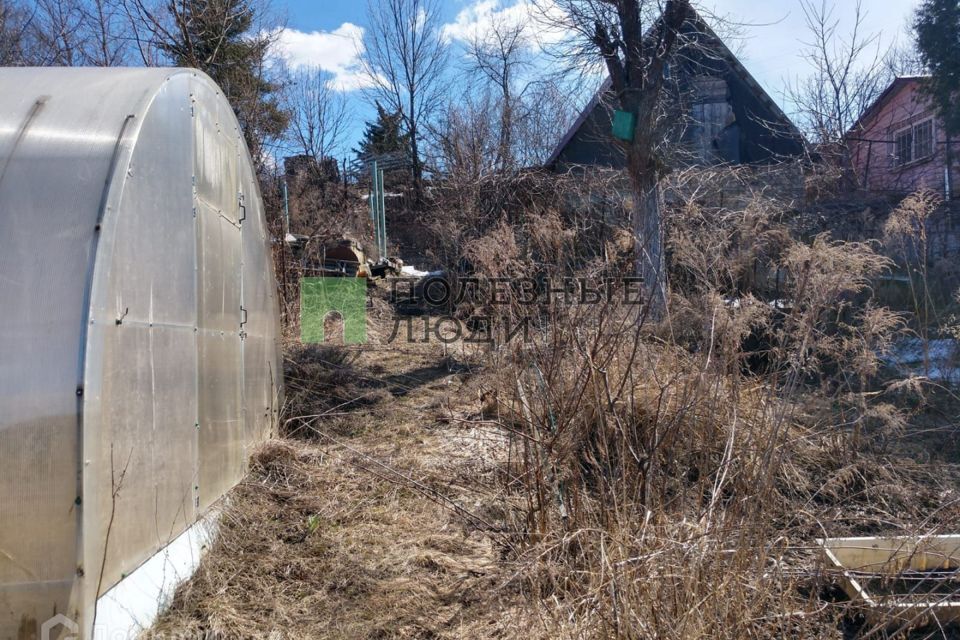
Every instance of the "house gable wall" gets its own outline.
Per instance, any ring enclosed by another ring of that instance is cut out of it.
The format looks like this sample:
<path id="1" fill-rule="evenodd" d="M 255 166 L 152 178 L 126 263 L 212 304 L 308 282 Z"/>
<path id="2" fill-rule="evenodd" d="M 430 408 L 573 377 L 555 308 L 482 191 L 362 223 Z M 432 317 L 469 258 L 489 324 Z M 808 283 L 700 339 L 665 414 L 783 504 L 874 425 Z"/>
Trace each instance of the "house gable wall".
<path id="1" fill-rule="evenodd" d="M 803 142 L 792 125 L 741 67 L 730 62 L 726 48 L 710 33 L 695 30 L 688 23 L 687 36 L 701 41 L 697 47 L 688 47 L 683 56 L 684 63 L 672 65 L 674 109 L 680 113 L 667 137 L 677 142 L 676 148 L 667 150 L 672 165 L 763 164 L 803 153 Z M 588 165 L 621 169 L 625 167 L 625 146 L 611 135 L 614 94 L 608 90 L 602 93 L 602 99 L 593 101 L 555 157 L 554 166 L 561 168 L 577 165 Z"/>

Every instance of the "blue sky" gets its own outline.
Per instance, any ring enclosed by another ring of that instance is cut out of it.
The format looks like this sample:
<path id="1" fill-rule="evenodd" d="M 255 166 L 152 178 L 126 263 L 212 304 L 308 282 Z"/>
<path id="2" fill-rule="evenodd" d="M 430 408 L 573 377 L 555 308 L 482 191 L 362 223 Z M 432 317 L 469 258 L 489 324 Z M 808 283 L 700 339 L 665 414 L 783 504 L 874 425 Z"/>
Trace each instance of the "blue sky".
<path id="1" fill-rule="evenodd" d="M 359 43 L 367 23 L 367 0 L 274 0 L 276 10 L 286 17 L 286 28 L 280 40 L 280 47 L 289 65 L 295 67 L 303 65 L 317 66 L 332 74 L 332 85 L 345 93 L 357 124 L 345 146 L 349 151 L 362 131 L 362 121 L 370 117 L 371 111 L 363 98 L 364 77 L 357 64 Z M 784 90 L 788 83 L 806 74 L 810 69 L 800 53 L 806 35 L 804 17 L 798 0 L 700 0 L 697 4 L 707 12 L 727 18 L 740 25 L 740 39 L 727 42 L 731 49 L 739 52 L 746 67 L 775 100 L 789 113 L 791 109 L 784 97 Z M 504 14 L 515 20 L 529 15 L 528 0 L 442 0 L 446 36 L 454 43 L 488 24 L 495 14 Z M 905 38 L 905 23 L 919 0 L 861 0 L 866 16 L 864 27 L 866 31 L 877 34 L 882 48 Z M 839 32 L 846 33 L 853 24 L 855 0 L 825 0 L 833 9 L 835 18 L 840 21 Z M 450 64 L 457 64 L 455 55 Z"/>

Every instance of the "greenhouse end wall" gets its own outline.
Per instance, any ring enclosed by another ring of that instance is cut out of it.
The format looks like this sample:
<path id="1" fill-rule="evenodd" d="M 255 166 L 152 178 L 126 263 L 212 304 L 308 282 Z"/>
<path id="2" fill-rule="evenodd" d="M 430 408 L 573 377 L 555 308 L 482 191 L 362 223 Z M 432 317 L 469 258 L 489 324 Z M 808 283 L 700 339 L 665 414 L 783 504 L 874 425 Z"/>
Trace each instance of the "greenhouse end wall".
<path id="1" fill-rule="evenodd" d="M 210 78 L 192 69 L 0 69 L 0 299 L 6 321 L 0 328 L 0 640 L 38 637 L 43 622 L 58 613 L 78 624 L 83 638 L 90 634 L 97 598 L 192 525 L 245 474 L 249 451 L 275 429 L 283 392 L 276 291 L 262 204 L 252 164 L 230 106 Z"/>

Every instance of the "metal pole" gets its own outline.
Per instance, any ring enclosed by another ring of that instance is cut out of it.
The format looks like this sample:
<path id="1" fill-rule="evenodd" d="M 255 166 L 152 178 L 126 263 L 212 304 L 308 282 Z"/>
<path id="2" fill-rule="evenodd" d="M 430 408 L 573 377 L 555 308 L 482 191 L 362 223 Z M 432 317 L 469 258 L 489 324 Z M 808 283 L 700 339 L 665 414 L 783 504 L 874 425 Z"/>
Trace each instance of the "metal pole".
<path id="1" fill-rule="evenodd" d="M 375 186 L 375 181 L 371 183 L 371 189 L 369 193 L 368 199 L 369 203 L 371 223 L 375 225 L 376 224 L 375 213 L 375 203 L 373 193 Z"/>
<path id="2" fill-rule="evenodd" d="M 379 186 L 379 192 L 380 202 L 379 207 L 381 219 L 380 222 L 382 246 L 381 256 L 385 258 L 387 253 L 387 239 L 385 215 L 385 199 L 384 176 L 382 168 L 379 172 L 379 178 L 378 182 Z"/>
<path id="3" fill-rule="evenodd" d="M 945 197 L 949 202 L 953 197 L 953 187 L 952 174 L 953 158 L 951 146 L 951 135 L 947 134 L 945 145 L 945 158 L 946 160 L 944 172 L 945 176 Z"/>
<path id="4" fill-rule="evenodd" d="M 380 260 L 384 257 L 383 244 L 383 228 L 382 217 L 383 215 L 381 193 L 382 189 L 381 178 L 381 173 L 378 168 L 375 175 L 376 181 L 376 186 L 375 197 L 377 205 L 377 227 L 378 231 L 377 242 L 378 252 Z"/>
<path id="5" fill-rule="evenodd" d="M 290 234 L 289 208 L 288 195 L 288 188 L 286 180 L 284 180 L 283 183 L 284 211 L 284 215 L 286 227 L 286 231 L 285 236 Z M 286 236 L 283 241 L 286 242 Z"/>
<path id="6" fill-rule="evenodd" d="M 372 164 L 372 178 L 370 195 L 369 195 L 371 215 L 371 219 L 374 229 L 376 245 L 379 251 L 380 242 L 379 217 L 378 207 L 379 199 L 377 196 L 377 163 L 375 159 Z"/>

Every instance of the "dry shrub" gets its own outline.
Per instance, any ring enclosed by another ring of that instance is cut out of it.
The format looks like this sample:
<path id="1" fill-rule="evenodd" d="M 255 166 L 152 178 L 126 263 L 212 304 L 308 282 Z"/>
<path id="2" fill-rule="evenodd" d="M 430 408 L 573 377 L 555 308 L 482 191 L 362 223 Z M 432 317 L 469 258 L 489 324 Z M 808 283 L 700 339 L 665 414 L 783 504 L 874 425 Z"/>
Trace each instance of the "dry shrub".
<path id="1" fill-rule="evenodd" d="M 554 591 L 571 595 L 546 600 L 545 611 L 554 626 L 555 637 L 574 638 L 610 637 L 623 638 L 793 638 L 818 637 L 823 622 L 810 613 L 810 602 L 798 590 L 799 579 L 784 561 L 786 542 L 758 548 L 731 542 L 731 531 L 719 523 L 711 529 L 690 521 L 661 522 L 652 517 L 610 534 L 605 528 L 593 533 L 590 541 L 579 550 L 586 561 L 578 574 L 570 577 L 567 568 L 547 562 L 541 580 Z M 579 529 L 566 537 L 572 545 L 589 532 Z M 557 584 L 557 575 L 569 575 L 566 589 Z"/>
<path id="2" fill-rule="evenodd" d="M 520 252 L 513 229 L 505 223 L 501 222 L 487 234 L 468 242 L 464 248 L 464 256 L 482 272 L 494 278 L 501 278 L 516 273 L 519 264 Z"/>
<path id="3" fill-rule="evenodd" d="M 792 461 L 789 449 L 809 447 L 808 432 L 793 423 L 777 437 L 764 386 L 703 369 L 703 360 L 673 347 L 641 346 L 636 352 L 622 345 L 608 356 L 600 349 L 585 348 L 581 359 L 570 353 L 554 366 L 547 360 L 540 362 L 547 387 L 540 391 L 535 374 L 518 375 L 506 413 L 531 420 L 515 420 L 526 436 L 517 446 L 516 464 L 506 472 L 514 523 L 530 593 L 553 614 L 558 637 L 730 637 L 791 635 L 786 631 L 817 622 L 783 615 L 784 610 L 802 609 L 802 598 L 781 571 L 787 541 L 778 542 L 771 510 L 779 514 L 791 485 L 781 463 L 767 458 L 772 438 L 781 442 L 776 451 Z"/>
<path id="4" fill-rule="evenodd" d="M 552 263 L 559 259 L 588 260 L 601 252 L 627 218 L 628 202 L 617 187 L 626 183 L 621 171 L 587 169 L 565 174 L 556 174 L 540 170 L 524 170 L 486 175 L 479 178 L 459 179 L 455 176 L 435 186 L 430 212 L 425 215 L 424 230 L 429 237 L 430 259 L 440 267 L 456 272 L 464 268 L 462 261 L 471 245 L 505 225 L 517 234 L 517 246 L 526 261 Z"/>
<path id="5" fill-rule="evenodd" d="M 303 345 L 291 341 L 285 352 L 285 372 L 286 404 L 284 415 L 299 418 L 325 415 L 334 411 L 338 406 L 355 400 L 362 395 L 361 382 L 354 365 L 359 353 L 346 347 L 325 344 Z"/>
<path id="6" fill-rule="evenodd" d="M 897 260 L 898 266 L 906 278 L 909 302 L 908 306 L 913 316 L 913 328 L 920 339 L 923 355 L 924 373 L 929 377 L 934 367 L 930 351 L 930 341 L 950 323 L 948 319 L 943 317 L 943 308 L 949 304 L 952 280 L 948 271 L 932 262 L 931 249 L 932 231 L 929 227 L 932 219 L 941 209 L 943 202 L 938 193 L 931 191 L 920 191 L 905 198 L 888 217 L 883 227 L 884 244 Z"/>
<path id="7" fill-rule="evenodd" d="M 927 225 L 928 220 L 942 204 L 942 198 L 934 191 L 920 191 L 905 198 L 892 212 L 885 223 L 883 229 L 885 242 L 892 248 L 897 248 L 913 261 L 926 259 Z"/>
<path id="8" fill-rule="evenodd" d="M 563 259 L 572 253 L 574 242 L 577 237 L 577 232 L 566 227 L 558 211 L 554 210 L 549 210 L 540 215 L 528 220 L 530 243 L 534 253 L 540 261 L 551 264 L 562 264 Z M 616 233 L 614 232 L 614 242 L 619 239 Z"/>
<path id="9" fill-rule="evenodd" d="M 705 210 L 693 201 L 682 203 L 669 237 L 674 288 L 666 319 L 653 327 L 640 309 L 612 300 L 588 307 L 551 302 L 540 314 L 550 319 L 528 344 L 510 344 L 490 354 L 497 381 L 484 410 L 515 436 L 503 476 L 504 497 L 525 586 L 542 607 L 556 637 L 691 638 L 834 637 L 838 612 L 822 603 L 809 548 L 815 536 L 910 529 L 922 522 L 923 510 L 937 504 L 937 480 L 909 465 L 892 465 L 875 446 L 904 428 L 906 417 L 890 391 L 878 386 L 879 359 L 903 325 L 903 319 L 871 301 L 870 282 L 891 265 L 868 244 L 839 242 L 823 234 L 803 243 L 781 219 L 776 204 L 757 196 L 741 210 Z M 592 273 L 590 265 L 567 255 L 552 266 L 557 269 L 579 264 L 577 274 Z M 750 340 L 763 346 L 748 351 Z"/>

